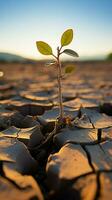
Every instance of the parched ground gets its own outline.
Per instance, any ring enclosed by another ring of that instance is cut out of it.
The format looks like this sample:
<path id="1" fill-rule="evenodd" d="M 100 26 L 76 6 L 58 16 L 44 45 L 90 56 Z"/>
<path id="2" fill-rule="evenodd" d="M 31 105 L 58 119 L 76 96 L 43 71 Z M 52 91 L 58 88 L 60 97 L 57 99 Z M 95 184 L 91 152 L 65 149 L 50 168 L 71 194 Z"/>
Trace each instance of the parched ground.
<path id="1" fill-rule="evenodd" d="M 4 71 L 5 75 L 6 78 L 11 79 L 15 78 L 16 79 L 27 78 L 25 77 L 30 78 L 29 75 L 29 71 L 31 77 L 36 77 L 36 74 L 40 72 L 41 73 L 45 72 L 49 73 L 49 72 L 54 74 L 54 68 L 56 67 L 47 67 L 48 62 L 42 61 L 44 62 L 40 61 L 39 62 L 30 64 L 31 63 L 0 63 L 0 71 Z M 67 64 L 73 64 L 76 68 L 76 72 L 72 75 L 76 74 L 76 77 L 78 73 L 79 74 L 84 75 L 84 78 L 87 74 L 87 77 L 92 75 L 96 77 L 97 77 L 98 74 L 100 77 L 104 77 L 108 80 L 110 76 L 111 79 L 112 69 L 112 62 L 106 61 L 86 61 L 84 62 L 66 62 L 63 64 L 64 66 Z M 18 76 L 17 74 L 16 72 L 18 72 Z M 93 72 L 93 74 L 90 73 Z M 22 71 L 22 75 L 21 73 Z"/>
<path id="2" fill-rule="evenodd" d="M 105 200 L 110 200 L 112 196 L 112 62 L 90 61 L 71 63 L 67 62 L 63 64 L 63 78 L 62 82 L 63 100 L 64 112 L 68 119 L 68 124 L 60 129 L 54 131 L 55 121 L 59 114 L 58 103 L 57 72 L 54 66 L 47 67 L 45 62 L 19 64 L 21 63 L 0 63 L 0 71 L 4 73 L 0 78 L 0 175 L 0 199 L 7 199 L 8 194 L 9 200 L 46 199 L 63 199 L 72 200 L 76 199 L 87 200 L 92 200 L 96 199 Z M 73 64 L 75 68 L 74 73 L 68 76 L 64 75 L 64 66 Z"/>

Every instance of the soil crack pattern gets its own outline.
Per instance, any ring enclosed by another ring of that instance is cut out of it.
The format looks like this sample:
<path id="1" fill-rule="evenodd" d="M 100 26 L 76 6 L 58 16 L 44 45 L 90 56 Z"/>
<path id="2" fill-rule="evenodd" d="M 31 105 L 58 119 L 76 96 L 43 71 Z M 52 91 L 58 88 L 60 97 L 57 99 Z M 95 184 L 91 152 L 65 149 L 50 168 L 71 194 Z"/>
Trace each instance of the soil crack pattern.
<path id="1" fill-rule="evenodd" d="M 60 200 L 64 199 L 73 200 L 111 200 L 112 196 L 112 101 L 112 62 L 105 61 L 75 62 L 64 62 L 62 65 L 62 76 L 57 77 L 59 82 L 59 78 L 63 78 L 62 93 L 58 99 L 57 79 L 56 81 L 57 68 L 44 68 L 45 62 L 43 61 L 33 63 L 33 61 L 29 63 L 0 63 L 0 71 L 3 71 L 4 76 L 0 80 L 0 176 L 0 199 L 7 199 L 11 200 L 15 199 L 31 200 L 35 199 L 42 200 Z M 68 65 L 78 66 L 78 69 L 68 77 L 63 77 L 64 67 L 67 68 Z M 59 61 L 57 67 L 61 67 Z M 62 50 L 58 48 L 58 53 Z M 70 53 L 74 52 L 66 50 Z M 61 110 L 60 113 L 59 106 Z"/>

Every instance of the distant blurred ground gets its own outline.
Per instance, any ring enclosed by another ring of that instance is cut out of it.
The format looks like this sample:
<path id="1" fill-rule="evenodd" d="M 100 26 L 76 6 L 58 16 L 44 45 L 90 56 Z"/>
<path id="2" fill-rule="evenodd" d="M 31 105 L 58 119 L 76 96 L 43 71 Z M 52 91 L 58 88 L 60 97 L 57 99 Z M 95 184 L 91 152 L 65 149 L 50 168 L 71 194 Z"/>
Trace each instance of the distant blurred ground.
<path id="1" fill-rule="evenodd" d="M 49 77 L 51 77 L 55 79 L 56 77 L 57 72 L 56 71 L 56 67 L 52 66 L 46 66 L 46 63 L 42 62 L 44 63 L 38 62 L 40 63 L 29 64 L 25 63 L 0 63 L 0 71 L 4 73 L 4 76 L 2 76 L 1 75 L 0 80 L 7 79 L 31 79 L 33 78 L 41 81 L 42 77 L 47 75 L 48 73 Z M 75 68 L 75 70 L 72 75 L 70 75 L 66 78 L 69 79 L 71 81 L 72 79 L 70 78 L 82 78 L 90 80 L 91 79 L 95 78 L 99 78 L 99 82 L 101 78 L 102 79 L 103 79 L 111 81 L 112 79 L 112 61 L 90 61 L 86 62 L 82 62 L 72 63 L 67 62 L 63 64 L 63 68 L 64 70 L 64 66 L 73 64 Z"/>

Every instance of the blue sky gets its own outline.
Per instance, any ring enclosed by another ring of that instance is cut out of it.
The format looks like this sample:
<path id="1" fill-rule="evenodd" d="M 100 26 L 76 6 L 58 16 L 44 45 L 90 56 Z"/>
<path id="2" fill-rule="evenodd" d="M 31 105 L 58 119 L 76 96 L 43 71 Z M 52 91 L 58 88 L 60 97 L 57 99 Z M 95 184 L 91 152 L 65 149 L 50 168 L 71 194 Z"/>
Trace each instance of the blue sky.
<path id="1" fill-rule="evenodd" d="M 74 39 L 72 43 L 69 47 L 74 49 L 79 53 L 81 57 L 84 56 L 105 55 L 112 51 L 112 4 L 112 0 L 56 0 L 55 1 L 51 0 L 0 0 L 0 51 L 14 53 L 33 58 L 40 58 L 40 54 L 37 52 L 35 42 L 37 40 L 42 40 L 49 43 L 53 47 L 54 51 L 59 44 L 61 35 L 65 30 L 69 28 L 73 28 L 74 32 Z"/>

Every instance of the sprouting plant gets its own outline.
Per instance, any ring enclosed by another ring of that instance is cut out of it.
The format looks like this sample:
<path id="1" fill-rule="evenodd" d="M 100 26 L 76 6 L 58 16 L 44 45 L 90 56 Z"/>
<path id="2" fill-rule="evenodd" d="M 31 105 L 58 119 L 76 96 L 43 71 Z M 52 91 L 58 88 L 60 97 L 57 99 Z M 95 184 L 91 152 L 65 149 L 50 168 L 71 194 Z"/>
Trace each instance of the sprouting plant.
<path id="1" fill-rule="evenodd" d="M 61 83 L 62 77 L 62 70 L 61 65 L 60 56 L 64 53 L 71 56 L 76 57 L 78 57 L 78 55 L 74 50 L 68 49 L 63 50 L 63 47 L 69 45 L 71 42 L 73 38 L 73 30 L 71 29 L 66 30 L 64 33 L 63 33 L 61 37 L 61 41 L 60 41 L 61 43 L 60 48 L 58 45 L 57 50 L 57 55 L 54 55 L 51 46 L 46 43 L 42 41 L 37 41 L 36 44 L 38 50 L 41 54 L 46 55 L 50 55 L 54 57 L 56 62 L 55 61 L 55 65 L 57 68 L 57 72 L 58 70 L 57 75 L 58 85 L 59 95 L 58 93 L 59 97 L 59 111 L 60 109 L 59 118 L 59 122 L 63 122 L 64 116 L 63 104 L 62 97 L 62 87 Z M 70 73 L 74 70 L 74 66 L 73 65 L 71 66 L 67 66 L 65 69 L 65 73 Z"/>

